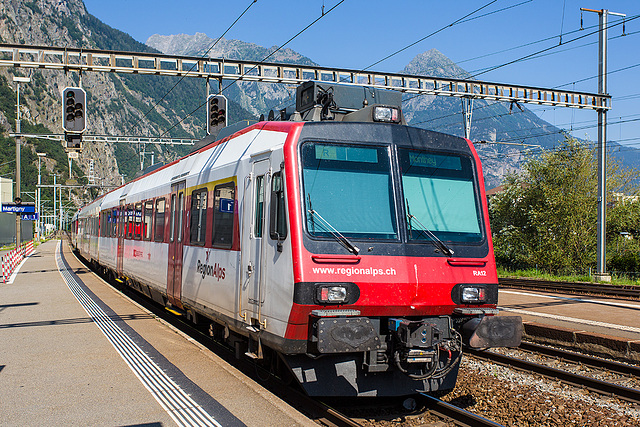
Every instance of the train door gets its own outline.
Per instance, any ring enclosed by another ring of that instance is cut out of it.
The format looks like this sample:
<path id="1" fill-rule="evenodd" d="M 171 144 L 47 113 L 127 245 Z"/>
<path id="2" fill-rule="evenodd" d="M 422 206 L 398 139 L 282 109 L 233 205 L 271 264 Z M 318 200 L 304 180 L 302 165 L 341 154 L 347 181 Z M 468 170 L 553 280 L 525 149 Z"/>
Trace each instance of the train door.
<path id="1" fill-rule="evenodd" d="M 117 242 L 116 265 L 116 270 L 119 275 L 123 275 L 123 266 L 124 244 L 124 228 L 125 208 L 125 201 L 123 198 L 119 203 L 119 209 L 115 212 L 117 212 L 117 234 L 116 232 Z"/>
<path id="2" fill-rule="evenodd" d="M 167 280 L 167 295 L 170 303 L 178 308 L 182 308 L 181 300 L 182 280 L 183 246 L 185 215 L 185 181 L 173 184 L 172 183 L 170 201 L 169 236 L 168 275 Z"/>
<path id="3" fill-rule="evenodd" d="M 252 163 L 252 172 L 245 196 L 244 219 L 243 231 L 245 247 L 249 249 L 244 263 L 246 282 L 242 289 L 242 299 L 241 306 L 243 310 L 242 316 L 246 322 L 258 326 L 262 322 L 261 311 L 264 300 L 264 286 L 266 274 L 263 260 L 264 244 L 268 232 L 265 226 L 265 216 L 267 203 L 270 160 L 264 159 Z"/>

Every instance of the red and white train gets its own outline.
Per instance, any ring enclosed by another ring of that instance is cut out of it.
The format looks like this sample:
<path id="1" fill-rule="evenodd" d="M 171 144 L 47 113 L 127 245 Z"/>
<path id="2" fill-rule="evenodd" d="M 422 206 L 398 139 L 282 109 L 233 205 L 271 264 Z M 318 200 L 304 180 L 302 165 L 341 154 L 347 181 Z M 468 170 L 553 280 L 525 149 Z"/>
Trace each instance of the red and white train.
<path id="1" fill-rule="evenodd" d="M 128 285 L 218 333 L 241 353 L 290 371 L 308 394 L 316 396 L 386 396 L 450 390 L 454 387 L 463 347 L 518 346 L 523 331 L 520 317 L 497 316 L 498 285 L 480 162 L 470 140 L 407 126 L 401 114 L 399 93 L 309 81 L 298 88 L 296 111 L 287 120 L 258 122 L 225 137 L 205 139 L 195 152 L 144 175 L 96 199 L 79 211 L 73 221 L 72 242 L 81 255 Z"/>

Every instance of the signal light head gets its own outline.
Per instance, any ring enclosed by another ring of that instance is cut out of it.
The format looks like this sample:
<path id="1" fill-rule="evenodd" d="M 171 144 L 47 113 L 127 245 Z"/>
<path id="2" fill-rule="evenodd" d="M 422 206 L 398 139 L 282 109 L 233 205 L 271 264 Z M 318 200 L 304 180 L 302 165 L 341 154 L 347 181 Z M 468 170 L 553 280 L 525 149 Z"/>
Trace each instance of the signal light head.
<path id="1" fill-rule="evenodd" d="M 227 100 L 223 95 L 210 95 L 207 101 L 207 134 L 217 134 L 222 128 L 227 126 L 226 108 Z"/>
<path id="2" fill-rule="evenodd" d="M 86 127 L 85 117 L 86 103 L 86 93 L 82 88 L 70 87 L 64 89 L 63 94 L 64 107 L 63 108 L 63 128 L 65 132 L 76 133 L 83 133 Z"/>

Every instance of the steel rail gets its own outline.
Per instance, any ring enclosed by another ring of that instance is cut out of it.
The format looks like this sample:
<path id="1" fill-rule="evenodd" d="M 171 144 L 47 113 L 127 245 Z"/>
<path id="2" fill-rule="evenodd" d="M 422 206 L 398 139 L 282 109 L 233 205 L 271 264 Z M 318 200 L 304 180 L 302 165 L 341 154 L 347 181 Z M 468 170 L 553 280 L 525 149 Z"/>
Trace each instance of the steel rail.
<path id="1" fill-rule="evenodd" d="M 634 376 L 640 378 L 640 366 L 632 365 L 610 360 L 595 357 L 583 354 L 565 350 L 538 344 L 526 342 L 522 342 L 519 348 L 522 350 L 538 353 L 568 361 L 578 363 L 598 369 L 603 369 L 623 375 L 628 376 Z"/>
<path id="2" fill-rule="evenodd" d="M 412 94 L 447 96 L 565 107 L 602 111 L 611 109 L 611 95 L 490 82 L 395 73 L 369 72 L 369 71 L 276 63 L 169 55 L 146 52 L 130 52 L 0 43 L 0 66 L 34 68 L 84 72 L 106 72 L 222 79 L 299 85 L 305 81 L 312 80 L 394 90 Z"/>
<path id="3" fill-rule="evenodd" d="M 622 286 L 598 283 L 578 282 L 547 281 L 543 280 L 522 278 L 509 278 L 499 278 L 499 286 L 502 288 L 512 288 L 536 290 L 563 292 L 586 295 L 599 295 L 619 298 L 640 299 L 640 286 Z"/>
<path id="4" fill-rule="evenodd" d="M 459 426 L 470 427 L 503 427 L 503 425 L 468 411 L 424 393 L 420 393 L 428 410 L 436 416 L 443 417 L 452 421 Z"/>
<path id="5" fill-rule="evenodd" d="M 467 353 L 481 359 L 526 372 L 533 372 L 581 388 L 585 388 L 589 390 L 603 395 L 612 396 L 634 403 L 640 403 L 640 390 L 630 388 L 600 380 L 576 374 L 566 371 L 531 362 L 521 359 L 486 351 L 472 350 L 468 350 Z"/>

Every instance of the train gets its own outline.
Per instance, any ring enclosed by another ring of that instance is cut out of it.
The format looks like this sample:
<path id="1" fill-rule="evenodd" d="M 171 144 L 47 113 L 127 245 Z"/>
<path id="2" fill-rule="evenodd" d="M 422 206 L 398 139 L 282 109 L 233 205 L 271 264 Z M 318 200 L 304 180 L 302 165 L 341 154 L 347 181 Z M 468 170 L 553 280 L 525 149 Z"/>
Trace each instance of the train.
<path id="1" fill-rule="evenodd" d="M 522 336 L 522 318 L 498 315 L 498 284 L 481 163 L 470 140 L 407 125 L 401 109 L 402 93 L 369 87 L 310 81 L 297 86 L 294 112 L 286 109 L 261 121 L 225 129 L 200 141 L 190 154 L 147 173 L 95 199 L 75 213 L 71 228 L 72 248 L 108 276 L 136 290 L 205 329 L 231 346 L 238 357 L 248 357 L 279 375 L 294 379 L 309 396 L 403 396 L 421 393 L 442 394 L 454 389 L 465 348 L 518 347 Z"/>

